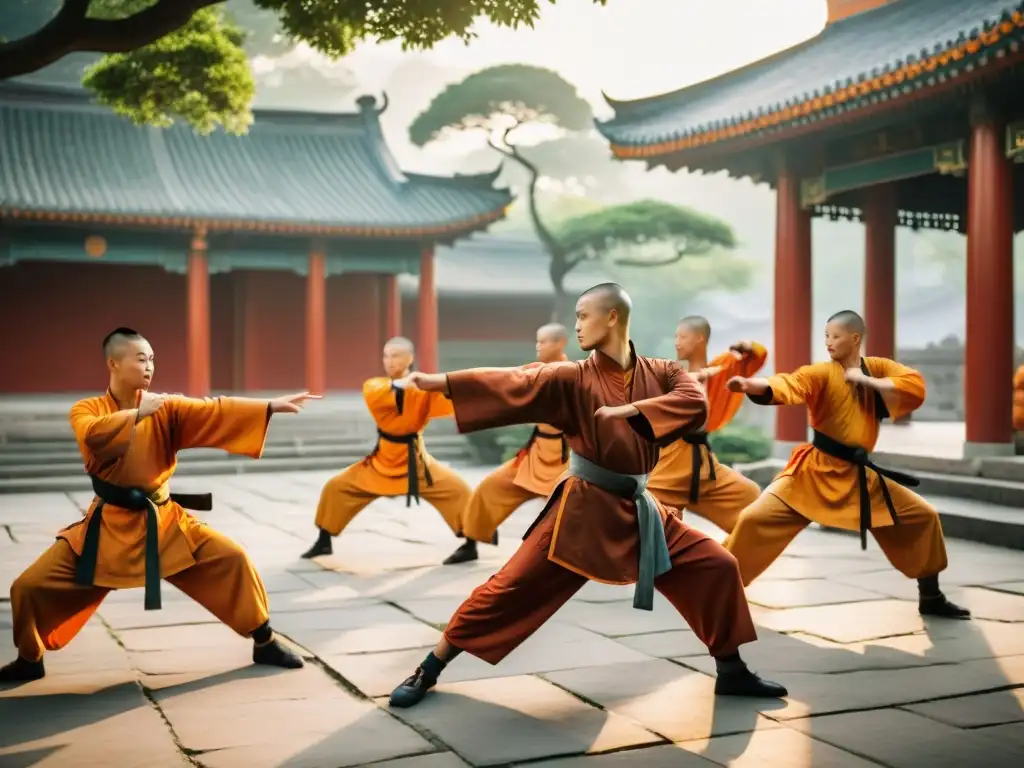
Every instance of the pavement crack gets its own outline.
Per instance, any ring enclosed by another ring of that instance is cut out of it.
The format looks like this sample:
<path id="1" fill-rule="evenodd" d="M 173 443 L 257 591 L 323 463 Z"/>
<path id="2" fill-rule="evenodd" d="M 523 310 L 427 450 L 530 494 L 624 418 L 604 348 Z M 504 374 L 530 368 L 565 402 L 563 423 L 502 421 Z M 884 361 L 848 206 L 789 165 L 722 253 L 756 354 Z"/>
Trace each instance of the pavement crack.
<path id="1" fill-rule="evenodd" d="M 6 533 L 9 539 L 14 543 L 20 543 L 16 537 L 10 525 L 3 525 L 2 527 Z"/>

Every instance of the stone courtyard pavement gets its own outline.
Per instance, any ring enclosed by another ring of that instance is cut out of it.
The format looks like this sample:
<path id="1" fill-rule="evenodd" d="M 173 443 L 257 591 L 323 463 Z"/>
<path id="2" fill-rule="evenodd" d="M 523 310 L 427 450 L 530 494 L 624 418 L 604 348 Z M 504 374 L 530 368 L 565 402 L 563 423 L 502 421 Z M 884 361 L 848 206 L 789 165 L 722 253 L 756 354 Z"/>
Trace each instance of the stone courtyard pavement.
<path id="1" fill-rule="evenodd" d="M 314 537 L 313 512 L 325 472 L 181 479 L 176 491 L 213 491 L 217 506 L 207 520 L 248 547 L 271 593 L 274 626 L 310 660 L 303 671 L 268 670 L 250 665 L 250 646 L 165 583 L 163 611 L 144 612 L 141 589 L 113 594 L 68 650 L 48 655 L 48 678 L 0 692 L 0 766 L 327 768 L 362 765 L 384 768 L 443 768 L 529 764 L 554 768 L 709 766 L 856 768 L 862 766 L 989 768 L 1024 765 L 1024 553 L 950 541 L 951 566 L 943 578 L 950 594 L 974 610 L 975 622 L 922 621 L 916 612 L 915 585 L 889 568 L 873 543 L 865 554 L 852 537 L 810 530 L 748 591 L 761 639 L 743 652 L 754 669 L 789 686 L 791 697 L 783 702 L 714 699 L 712 663 L 685 624 L 663 600 L 652 614 L 631 609 L 631 588 L 589 584 L 545 627 L 497 668 L 464 656 L 452 663 L 436 693 L 411 711 L 389 712 L 385 698 L 434 644 L 453 609 L 512 553 L 539 506 L 529 504 L 505 524 L 500 547 L 483 547 L 481 562 L 449 568 L 436 565 L 458 544 L 429 506 L 406 508 L 402 498 L 373 504 L 336 543 L 336 555 L 315 563 L 298 558 Z M 0 496 L 0 581 L 7 585 L 89 501 L 90 493 Z M 6 589 L 0 607 L 0 632 L 11 631 Z M 485 471 L 471 468 L 465 475 L 477 483 Z"/>

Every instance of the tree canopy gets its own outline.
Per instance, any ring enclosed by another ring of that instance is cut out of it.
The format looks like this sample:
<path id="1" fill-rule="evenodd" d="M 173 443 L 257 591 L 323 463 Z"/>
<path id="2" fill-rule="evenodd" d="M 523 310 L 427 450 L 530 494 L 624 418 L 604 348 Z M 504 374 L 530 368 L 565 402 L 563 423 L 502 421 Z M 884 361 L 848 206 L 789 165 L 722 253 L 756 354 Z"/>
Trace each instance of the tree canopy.
<path id="1" fill-rule="evenodd" d="M 428 3 L 397 0 L 211 0 L 6 0 L 0 27 L 0 80 L 36 72 L 77 52 L 107 54 L 88 70 L 83 83 L 96 92 L 100 100 L 140 123 L 166 124 L 179 117 L 204 132 L 219 124 L 235 132 L 244 131 L 251 120 L 250 107 L 255 85 L 245 57 L 255 49 L 282 51 L 300 42 L 333 59 L 351 52 L 361 40 L 400 41 L 405 49 L 427 49 L 450 37 L 469 41 L 474 37 L 473 24 L 481 18 L 508 28 L 532 27 L 539 15 L 541 0 L 465 0 L 459 3 Z M 251 30 L 247 40 L 241 29 Z"/>

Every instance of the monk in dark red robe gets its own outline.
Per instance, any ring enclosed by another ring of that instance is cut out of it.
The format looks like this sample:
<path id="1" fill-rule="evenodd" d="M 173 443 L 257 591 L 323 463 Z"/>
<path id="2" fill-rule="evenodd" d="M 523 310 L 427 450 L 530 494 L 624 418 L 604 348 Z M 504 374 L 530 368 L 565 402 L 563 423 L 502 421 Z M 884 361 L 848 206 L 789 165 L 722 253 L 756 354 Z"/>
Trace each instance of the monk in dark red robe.
<path id="1" fill-rule="evenodd" d="M 738 647 L 757 639 L 736 562 L 716 541 L 684 524 L 673 510 L 663 507 L 646 489 L 647 476 L 657 462 L 659 448 L 704 427 L 708 410 L 706 397 L 695 381 L 674 362 L 637 356 L 629 339 L 630 298 L 620 286 L 605 283 L 584 293 L 576 304 L 576 331 L 581 348 L 592 353 L 586 361 L 553 363 L 531 368 L 477 369 L 447 374 L 411 373 L 401 384 L 449 395 L 461 433 L 522 423 L 547 423 L 565 434 L 572 452 L 567 475 L 553 493 L 514 557 L 465 601 L 447 625 L 442 640 L 408 679 L 391 692 L 390 705 L 404 708 L 418 703 L 435 683 L 446 664 L 464 650 L 494 665 L 528 638 L 590 579 L 611 584 L 637 583 L 633 607 L 651 611 L 655 587 L 673 604 L 718 661 L 717 694 L 779 698 L 788 694 L 783 686 L 760 679 L 739 658 Z"/>

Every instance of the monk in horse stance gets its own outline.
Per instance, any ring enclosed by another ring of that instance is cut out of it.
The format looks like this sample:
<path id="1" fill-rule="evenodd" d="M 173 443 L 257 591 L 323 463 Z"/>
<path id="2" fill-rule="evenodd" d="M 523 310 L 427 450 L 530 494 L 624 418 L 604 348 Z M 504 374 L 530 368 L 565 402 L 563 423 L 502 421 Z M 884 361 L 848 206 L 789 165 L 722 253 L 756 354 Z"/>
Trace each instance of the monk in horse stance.
<path id="1" fill-rule="evenodd" d="M 592 353 L 586 361 L 558 363 L 527 369 L 479 369 L 447 374 L 410 373 L 408 380 L 420 389 L 450 396 L 461 432 L 524 423 L 546 423 L 565 433 L 572 450 L 567 477 L 556 488 L 516 554 L 464 602 L 447 625 L 442 640 L 414 672 L 391 693 L 390 702 L 395 708 L 416 705 L 436 683 L 444 667 L 463 650 L 496 665 L 557 612 L 589 579 L 615 584 L 637 583 L 633 607 L 653 609 L 653 591 L 656 587 L 680 612 L 717 660 L 716 693 L 723 695 L 782 697 L 786 690 L 753 674 L 739 657 L 739 646 L 757 639 L 735 560 L 714 540 L 687 526 L 646 491 L 647 475 L 656 463 L 659 448 L 704 427 L 708 408 L 703 391 L 675 362 L 638 357 L 629 338 L 630 298 L 620 286 L 605 283 L 583 293 L 576 305 L 576 331 L 581 348 Z"/>
<path id="2" fill-rule="evenodd" d="M 445 560 L 445 565 L 478 560 L 477 541 L 490 541 L 497 544 L 497 529 L 510 515 L 524 503 L 535 498 L 548 498 L 566 468 L 568 460 L 568 445 L 564 434 L 549 425 L 537 424 L 526 445 L 511 459 L 487 476 L 476 488 L 463 515 L 462 526 L 467 541 Z M 567 330 L 562 324 L 552 323 L 543 326 L 537 331 L 536 348 L 538 362 L 529 364 L 525 368 L 568 360 L 564 352 L 568 336 Z"/>
<path id="3" fill-rule="evenodd" d="M 706 318 L 694 315 L 682 319 L 677 326 L 675 344 L 678 361 L 686 364 L 688 372 L 704 387 L 708 402 L 709 415 L 704 430 L 688 434 L 674 443 L 663 448 L 648 483 L 651 493 L 665 505 L 695 513 L 709 520 L 727 533 L 731 532 L 741 511 L 759 497 L 761 491 L 757 484 L 731 468 L 719 463 L 708 441 L 708 435 L 727 425 L 737 413 L 743 401 L 743 395 L 729 391 L 725 385 L 733 376 L 751 376 L 763 367 L 767 357 L 767 350 L 755 341 L 740 341 L 709 362 L 707 348 L 712 328 Z"/>
<path id="4" fill-rule="evenodd" d="M 414 346 L 408 338 L 396 337 L 386 343 L 383 350 L 383 365 L 386 375 L 369 379 L 363 385 L 364 400 L 377 426 L 378 439 L 374 450 L 366 457 L 329 480 L 322 489 L 315 520 L 319 532 L 318 539 L 301 557 L 310 558 L 333 554 L 332 538 L 339 535 L 364 508 L 377 498 L 406 495 L 406 507 L 423 498 L 436 508 L 454 534 L 462 536 L 461 517 L 472 494 L 471 488 L 457 473 L 433 459 L 426 451 L 421 433 L 431 419 L 452 416 L 452 405 L 443 395 L 395 387 L 395 381 L 409 373 L 414 363 Z"/>
<path id="5" fill-rule="evenodd" d="M 229 397 L 198 399 L 149 392 L 155 369 L 154 353 L 148 341 L 131 328 L 118 328 L 102 341 L 110 378 L 106 394 L 78 401 L 71 409 L 70 421 L 96 496 L 84 518 L 59 532 L 55 543 L 12 584 L 10 592 L 17 659 L 0 669 L 0 682 L 37 680 L 45 675 L 43 652 L 61 649 L 77 635 L 111 590 L 145 586 L 145 609 L 160 609 L 160 579 L 166 579 L 243 637 L 252 637 L 254 663 L 290 668 L 303 667 L 302 659 L 278 643 L 270 627 L 267 592 L 254 566 L 240 546 L 192 516 L 186 509 L 210 510 L 211 496 L 171 494 L 168 483 L 175 470 L 177 452 L 191 448 L 215 448 L 259 459 L 273 413 L 297 413 L 313 395 L 305 393 L 268 400 Z"/>
<path id="6" fill-rule="evenodd" d="M 919 372 L 884 357 L 861 357 L 861 346 L 866 324 L 857 313 L 846 310 L 833 315 L 826 324 L 825 341 L 830 361 L 801 367 L 794 372 L 763 378 L 735 377 L 728 382 L 729 388 L 762 405 L 807 405 L 814 434 L 813 442 L 795 448 L 786 467 L 760 497 L 743 511 L 725 546 L 737 559 L 745 586 L 770 566 L 795 536 L 812 521 L 830 527 L 860 532 L 863 549 L 869 529 L 890 562 L 908 578 L 918 579 L 920 615 L 960 619 L 970 619 L 970 612 L 948 600 L 940 590 L 938 575 L 948 564 L 941 522 L 934 507 L 906 486 L 917 486 L 917 478 L 874 465 L 869 456 L 877 441 L 881 419 L 900 417 L 917 409 L 925 400 L 925 383 Z"/>

